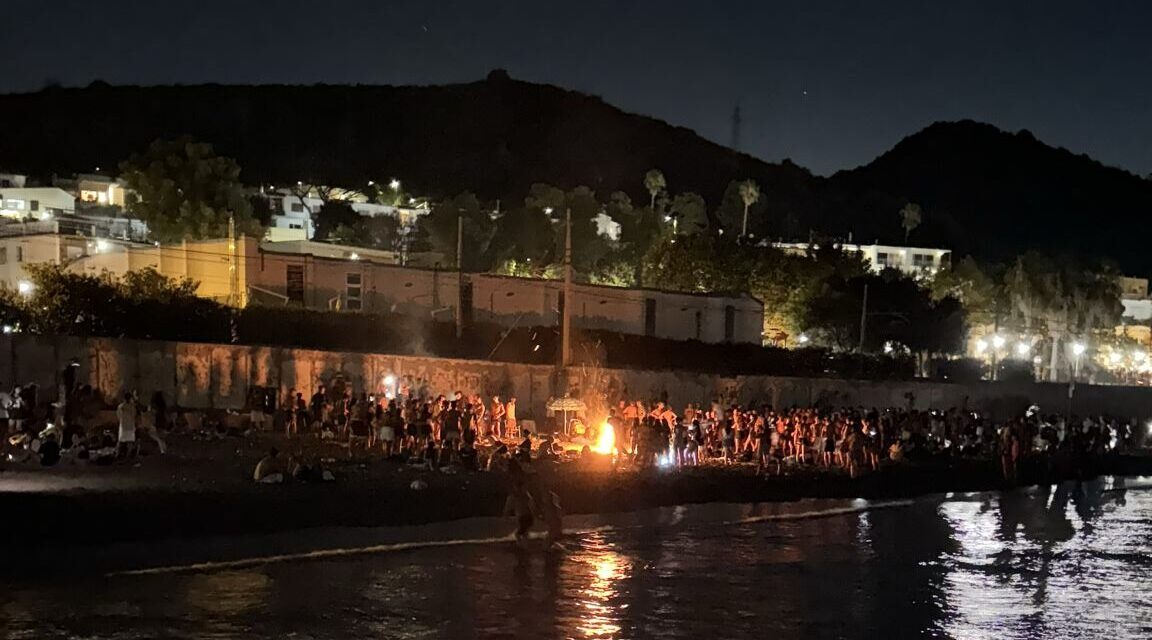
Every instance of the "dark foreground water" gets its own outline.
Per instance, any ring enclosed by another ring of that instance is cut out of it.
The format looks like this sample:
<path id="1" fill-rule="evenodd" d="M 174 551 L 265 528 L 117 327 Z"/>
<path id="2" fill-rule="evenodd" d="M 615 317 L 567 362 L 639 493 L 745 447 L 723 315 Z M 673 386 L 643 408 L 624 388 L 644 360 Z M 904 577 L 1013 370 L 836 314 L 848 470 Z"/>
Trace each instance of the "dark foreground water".
<path id="1" fill-rule="evenodd" d="M 704 505 L 565 521 L 578 532 L 567 541 L 568 553 L 546 554 L 538 543 L 526 552 L 494 538 L 508 533 L 507 521 L 480 520 L 410 529 L 310 532 L 267 538 L 237 538 L 189 544 L 132 545 L 73 557 L 66 549 L 53 554 L 81 571 L 105 565 L 159 571 L 0 583 L 0 638 L 467 638 L 471 637 L 578 638 L 897 638 L 913 636 L 971 638 L 1151 638 L 1152 629 L 1152 492 L 1109 480 L 1008 494 L 966 494 L 887 503 L 815 501 L 782 505 Z M 251 559 L 258 552 L 283 554 L 271 563 Z M 225 561 L 190 569 L 187 562 Z M 328 551 L 304 557 L 303 552 L 322 548 Z"/>

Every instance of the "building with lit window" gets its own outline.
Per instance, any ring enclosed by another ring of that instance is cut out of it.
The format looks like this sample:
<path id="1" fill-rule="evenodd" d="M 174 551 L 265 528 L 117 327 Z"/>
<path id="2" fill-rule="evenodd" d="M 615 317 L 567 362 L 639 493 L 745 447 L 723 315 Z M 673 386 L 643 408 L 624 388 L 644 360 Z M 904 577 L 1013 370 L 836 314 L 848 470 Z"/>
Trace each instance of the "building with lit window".
<path id="1" fill-rule="evenodd" d="M 929 276 L 948 266 L 951 259 L 951 250 L 945 249 L 872 244 L 864 245 L 847 243 L 839 245 L 843 251 L 862 255 L 870 264 L 873 272 L 879 272 L 887 268 L 895 269 L 914 277 L 922 277 Z M 816 246 L 808 243 L 789 243 L 779 242 L 772 245 L 790 254 L 805 255 L 812 248 Z"/>

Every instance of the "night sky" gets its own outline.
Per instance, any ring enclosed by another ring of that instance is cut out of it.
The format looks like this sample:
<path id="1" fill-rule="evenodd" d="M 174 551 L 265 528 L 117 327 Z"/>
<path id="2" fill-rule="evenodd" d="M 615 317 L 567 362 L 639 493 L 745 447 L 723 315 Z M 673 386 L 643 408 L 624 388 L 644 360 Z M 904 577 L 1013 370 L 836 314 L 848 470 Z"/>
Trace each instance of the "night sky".
<path id="1" fill-rule="evenodd" d="M 626 0 L 566 2 L 303 0 L 202 0 L 96 1 L 8 0 L 2 3 L 5 36 L 0 39 L 0 92 L 35 90 L 52 80 L 71 87 L 100 78 L 112 83 L 349 83 L 432 84 L 477 80 L 499 66 L 516 78 L 549 83 L 596 94 L 626 110 L 649 114 L 729 144 L 732 108 L 739 102 L 743 113 L 742 150 L 769 160 L 789 158 L 822 174 L 864 163 L 916 130 L 936 120 L 972 118 L 1013 130 L 1028 128 L 1041 139 L 1144 175 L 1152 171 L 1152 2 L 1113 0 L 1102 2 L 1055 0 L 978 2 L 890 1 L 631 2 Z"/>

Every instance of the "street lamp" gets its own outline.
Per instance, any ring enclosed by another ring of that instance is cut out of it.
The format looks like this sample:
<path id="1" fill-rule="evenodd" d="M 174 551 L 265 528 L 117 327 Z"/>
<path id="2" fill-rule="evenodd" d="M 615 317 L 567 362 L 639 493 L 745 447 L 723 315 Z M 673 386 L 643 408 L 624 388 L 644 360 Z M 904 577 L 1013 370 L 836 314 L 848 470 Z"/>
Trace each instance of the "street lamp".
<path id="1" fill-rule="evenodd" d="M 1078 377 L 1081 356 L 1085 353 L 1086 347 L 1083 343 L 1079 342 L 1072 343 L 1072 350 L 1074 357 L 1074 364 L 1072 376 L 1074 382 Z"/>
<path id="2" fill-rule="evenodd" d="M 1026 357 L 1030 352 L 1031 346 L 1025 342 L 1021 341 L 1017 343 L 1015 349 L 1017 355 L 1021 357 Z"/>
<path id="3" fill-rule="evenodd" d="M 389 186 L 393 191 L 397 191 L 401 188 L 401 183 L 399 179 L 394 178 L 389 182 Z"/>
<path id="4" fill-rule="evenodd" d="M 1141 363 L 1145 361 L 1147 357 L 1147 353 L 1141 350 L 1135 350 L 1132 355 L 1133 360 L 1137 363 Z"/>
<path id="5" fill-rule="evenodd" d="M 29 295 L 34 290 L 34 286 L 31 282 L 24 280 L 18 282 L 17 287 L 18 292 L 23 295 Z"/>
<path id="6" fill-rule="evenodd" d="M 994 348 L 998 350 L 1004 347 L 1006 341 L 1004 337 L 999 335 L 995 335 L 992 339 L 992 343 Z"/>
<path id="7" fill-rule="evenodd" d="M 802 345 L 808 343 L 810 339 L 809 338 L 806 334 L 800 334 L 798 337 L 798 343 Z"/>

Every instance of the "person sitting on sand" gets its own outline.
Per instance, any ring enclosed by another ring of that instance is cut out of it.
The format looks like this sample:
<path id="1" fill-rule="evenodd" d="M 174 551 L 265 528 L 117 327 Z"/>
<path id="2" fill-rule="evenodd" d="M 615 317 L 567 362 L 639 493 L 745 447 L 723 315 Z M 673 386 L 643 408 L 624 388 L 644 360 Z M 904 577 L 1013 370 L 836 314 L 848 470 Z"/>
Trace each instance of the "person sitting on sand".
<path id="1" fill-rule="evenodd" d="M 253 480 L 258 483 L 267 484 L 278 484 L 284 482 L 284 473 L 279 456 L 279 451 L 274 447 L 269 449 L 268 454 L 257 463 L 253 475 Z"/>
<path id="2" fill-rule="evenodd" d="M 506 445 L 502 443 L 491 453 L 486 466 L 487 472 L 506 470 L 508 459 L 508 449 Z"/>

